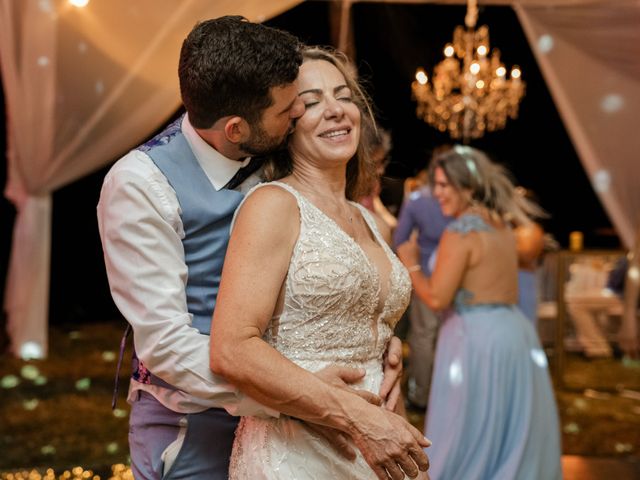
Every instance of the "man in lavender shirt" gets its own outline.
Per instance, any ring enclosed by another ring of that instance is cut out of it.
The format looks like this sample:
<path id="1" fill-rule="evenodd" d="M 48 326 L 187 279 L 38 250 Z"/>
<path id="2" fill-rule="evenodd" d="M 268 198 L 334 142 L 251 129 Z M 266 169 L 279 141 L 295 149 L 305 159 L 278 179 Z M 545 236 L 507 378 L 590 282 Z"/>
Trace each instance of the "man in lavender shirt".
<path id="1" fill-rule="evenodd" d="M 408 340 L 410 351 L 408 369 L 408 392 L 407 396 L 411 406 L 425 409 L 428 401 L 432 367 L 438 330 L 438 318 L 417 296 L 413 295 L 409 310 L 409 326 Z M 438 202 L 432 195 L 428 185 L 410 193 L 401 208 L 393 240 L 396 247 L 409 239 L 413 231 L 417 231 L 421 255 L 421 268 L 425 273 L 429 272 L 429 259 L 438 245 L 440 237 L 451 218 L 443 215 Z"/>

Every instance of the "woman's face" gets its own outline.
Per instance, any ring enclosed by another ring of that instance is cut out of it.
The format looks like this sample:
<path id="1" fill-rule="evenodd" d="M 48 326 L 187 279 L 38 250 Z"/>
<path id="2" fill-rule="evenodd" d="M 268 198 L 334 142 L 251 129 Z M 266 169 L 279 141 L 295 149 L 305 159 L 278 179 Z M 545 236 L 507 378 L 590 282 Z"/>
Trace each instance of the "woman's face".
<path id="1" fill-rule="evenodd" d="M 304 160 L 320 167 L 348 162 L 356 152 L 360 134 L 360 112 L 353 100 L 353 94 L 347 86 L 345 78 L 335 66 L 325 60 L 307 60 L 301 66 L 298 78 L 299 95 L 305 106 L 305 112 L 297 121 L 294 132 L 290 139 L 289 148 L 293 158 L 297 161 Z"/>
<path id="2" fill-rule="evenodd" d="M 456 189 L 449 181 L 445 173 L 441 167 L 436 167 L 434 174 L 434 178 L 433 195 L 438 201 L 444 215 L 456 217 L 462 213 L 469 206 L 468 195 L 461 191 Z"/>

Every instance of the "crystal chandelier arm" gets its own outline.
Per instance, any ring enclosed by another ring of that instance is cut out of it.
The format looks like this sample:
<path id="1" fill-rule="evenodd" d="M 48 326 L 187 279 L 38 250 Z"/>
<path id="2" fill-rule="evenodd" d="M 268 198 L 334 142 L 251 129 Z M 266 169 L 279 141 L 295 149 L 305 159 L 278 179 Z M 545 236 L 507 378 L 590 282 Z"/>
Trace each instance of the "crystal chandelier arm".
<path id="1" fill-rule="evenodd" d="M 467 28 L 472 29 L 476 26 L 477 19 L 478 15 L 478 11 L 477 0 L 467 0 L 467 10 L 465 18 L 465 24 Z"/>

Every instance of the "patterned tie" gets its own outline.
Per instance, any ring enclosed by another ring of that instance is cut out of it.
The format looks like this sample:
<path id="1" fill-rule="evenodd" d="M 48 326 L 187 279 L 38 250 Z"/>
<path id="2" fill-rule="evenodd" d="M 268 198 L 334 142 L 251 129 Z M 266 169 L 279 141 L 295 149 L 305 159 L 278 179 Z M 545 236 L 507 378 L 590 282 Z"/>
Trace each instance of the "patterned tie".
<path id="1" fill-rule="evenodd" d="M 249 176 L 255 172 L 261 167 L 264 162 L 264 158 L 258 157 L 252 157 L 249 163 L 245 166 L 239 169 L 236 173 L 223 188 L 228 189 L 235 189 L 245 181 Z"/>

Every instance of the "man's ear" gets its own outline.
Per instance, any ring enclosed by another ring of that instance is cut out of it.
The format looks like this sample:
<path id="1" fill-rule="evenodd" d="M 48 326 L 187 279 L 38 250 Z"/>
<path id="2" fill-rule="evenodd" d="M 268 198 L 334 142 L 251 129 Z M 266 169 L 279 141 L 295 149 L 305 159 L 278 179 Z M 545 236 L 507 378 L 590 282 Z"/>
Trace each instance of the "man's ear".
<path id="1" fill-rule="evenodd" d="M 246 120 L 239 116 L 231 116 L 226 122 L 224 126 L 224 132 L 226 137 L 229 142 L 236 144 L 246 141 L 249 137 L 251 132 L 249 124 Z"/>

